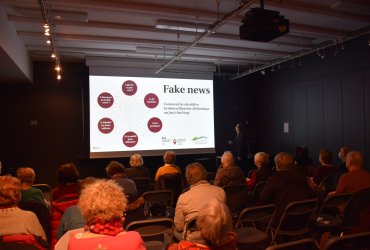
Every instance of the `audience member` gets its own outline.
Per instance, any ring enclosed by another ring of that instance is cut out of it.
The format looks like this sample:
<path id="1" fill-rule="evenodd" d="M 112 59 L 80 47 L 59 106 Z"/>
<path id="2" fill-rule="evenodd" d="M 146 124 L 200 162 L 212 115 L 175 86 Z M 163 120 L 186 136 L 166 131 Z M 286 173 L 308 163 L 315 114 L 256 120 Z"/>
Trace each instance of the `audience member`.
<path id="1" fill-rule="evenodd" d="M 202 205 L 211 199 L 216 198 L 221 201 L 225 202 L 226 198 L 225 192 L 222 188 L 209 184 L 207 180 L 207 172 L 205 168 L 199 163 L 190 163 L 186 168 L 186 179 L 190 186 L 189 190 L 180 195 L 176 205 L 174 221 L 175 225 L 175 230 L 174 234 L 177 239 L 182 239 L 182 235 L 184 228 L 185 224 L 197 216 L 197 214 Z M 188 234 L 187 240 L 196 241 L 201 239 L 199 232 L 193 234 Z"/>
<path id="2" fill-rule="evenodd" d="M 343 175 L 343 174 L 348 172 L 348 170 L 346 166 L 346 156 L 351 150 L 347 147 L 344 146 L 339 149 L 338 156 L 339 157 L 341 162 L 338 168 L 338 174 L 339 176 Z"/>
<path id="3" fill-rule="evenodd" d="M 295 171 L 305 176 L 306 177 L 312 177 L 314 173 L 315 169 L 313 162 L 311 158 L 309 158 L 309 152 L 308 147 L 304 146 L 297 146 L 295 150 L 294 160 L 294 164 L 292 165 L 291 170 Z"/>
<path id="4" fill-rule="evenodd" d="M 135 182 L 127 178 L 126 174 L 125 173 L 125 169 L 124 165 L 117 161 L 111 161 L 106 168 L 106 172 L 107 176 L 114 180 L 117 183 L 123 188 L 124 192 L 124 193 L 127 197 L 129 202 L 130 203 L 136 200 L 137 198 L 137 191 Z"/>
<path id="5" fill-rule="evenodd" d="M 221 158 L 221 165 L 218 170 L 215 177 L 214 184 L 214 185 L 222 187 L 225 186 L 229 185 L 246 184 L 245 180 L 245 176 L 244 173 L 241 168 L 235 165 L 233 154 L 229 151 L 225 151 Z"/>
<path id="6" fill-rule="evenodd" d="M 58 226 L 58 230 L 56 235 L 57 239 L 59 239 L 68 231 L 79 228 L 83 227 L 85 225 L 85 221 L 81 213 L 80 207 L 77 205 L 73 205 L 69 207 L 68 207 L 63 214 Z M 83 189 L 87 186 L 95 182 L 97 180 L 96 179 L 92 177 L 88 177 L 78 182 L 77 191 L 79 195 L 80 196 Z"/>
<path id="7" fill-rule="evenodd" d="M 335 182 L 334 179 L 337 179 L 337 169 L 332 164 L 332 155 L 331 151 L 324 149 L 320 151 L 319 156 L 319 161 L 320 165 L 317 169 L 312 179 L 308 178 L 310 186 L 316 189 L 317 186 L 327 177 L 335 176 L 332 181 Z M 337 185 L 335 184 L 337 183 L 333 183 L 333 186 Z"/>
<path id="8" fill-rule="evenodd" d="M 46 236 L 44 231 L 41 225 L 36 216 L 33 212 L 21 210 L 17 206 L 20 201 L 21 197 L 21 184 L 18 178 L 7 176 L 0 176 L 0 236 L 9 235 L 32 234 L 40 237 L 46 241 Z"/>
<path id="9" fill-rule="evenodd" d="M 171 151 L 166 151 L 163 157 L 164 162 L 165 164 L 158 169 L 155 176 L 155 181 L 158 181 L 159 177 L 165 174 L 176 174 L 180 173 L 181 175 L 181 169 L 177 166 L 175 165 L 176 161 L 176 156 L 175 152 Z"/>
<path id="10" fill-rule="evenodd" d="M 111 180 L 98 180 L 95 182 L 85 187 L 81 194 L 79 201 L 81 212 L 86 222 L 86 227 L 70 231 L 64 235 L 58 242 L 55 248 L 56 250 L 63 249 L 68 249 L 72 250 L 77 249 L 91 250 L 100 249 L 118 249 L 123 248 L 133 250 L 145 250 L 145 245 L 138 232 L 134 231 L 125 232 L 122 225 L 125 219 L 124 215 L 127 205 L 127 199 L 123 193 L 122 188 L 115 182 Z"/>
<path id="11" fill-rule="evenodd" d="M 346 167 L 348 168 L 349 172 L 342 175 L 339 179 L 336 191 L 329 193 L 331 194 L 354 193 L 363 189 L 370 188 L 370 173 L 363 168 L 363 157 L 360 151 L 352 151 L 347 154 L 346 159 Z"/>
<path id="12" fill-rule="evenodd" d="M 46 206 L 45 199 L 41 190 L 33 187 L 32 186 L 34 182 L 35 178 L 35 172 L 32 168 L 28 167 L 22 167 L 17 169 L 17 178 L 20 180 L 21 184 L 22 191 L 21 192 L 21 201 L 25 201 L 32 200 L 41 202 L 45 204 Z"/>
<path id="13" fill-rule="evenodd" d="M 247 184 L 249 189 L 252 190 L 253 188 L 258 182 L 265 181 L 273 174 L 273 172 L 269 165 L 269 155 L 264 152 L 259 152 L 255 154 L 254 158 L 254 162 L 257 169 L 253 170 L 249 177 L 250 178 L 245 179 L 247 180 Z"/>
<path id="14" fill-rule="evenodd" d="M 197 215 L 196 224 L 202 236 L 206 240 L 205 244 L 198 243 L 186 240 L 183 240 L 178 243 L 174 243 L 170 244 L 167 248 L 169 250 L 188 249 L 207 250 L 237 250 L 237 239 L 236 234 L 233 230 L 231 214 L 226 204 L 218 199 L 214 198 L 205 203 L 199 210 Z"/>
<path id="15" fill-rule="evenodd" d="M 293 165 L 293 159 L 291 155 L 285 152 L 281 152 L 275 156 L 276 171 L 275 175 L 274 175 L 269 178 L 260 195 L 260 204 L 276 204 L 276 214 L 274 222 L 276 223 L 278 218 L 280 218 L 287 204 L 291 202 L 308 199 L 314 197 L 314 192 L 308 184 L 306 180 L 306 177 L 290 169 Z"/>
<path id="16" fill-rule="evenodd" d="M 74 163 L 65 163 L 67 164 L 62 164 L 59 168 L 57 174 L 58 182 L 58 186 L 52 190 L 52 197 L 53 201 L 58 199 L 65 195 L 70 194 L 77 194 L 77 190 L 76 190 L 79 177 L 79 173 Z"/>
<path id="17" fill-rule="evenodd" d="M 131 178 L 146 177 L 150 178 L 150 174 L 148 169 L 144 167 L 143 166 L 144 162 L 140 154 L 133 154 L 130 158 L 130 163 L 129 161 L 130 167 L 125 169 L 125 175 L 126 173 L 127 177 L 131 179 Z"/>

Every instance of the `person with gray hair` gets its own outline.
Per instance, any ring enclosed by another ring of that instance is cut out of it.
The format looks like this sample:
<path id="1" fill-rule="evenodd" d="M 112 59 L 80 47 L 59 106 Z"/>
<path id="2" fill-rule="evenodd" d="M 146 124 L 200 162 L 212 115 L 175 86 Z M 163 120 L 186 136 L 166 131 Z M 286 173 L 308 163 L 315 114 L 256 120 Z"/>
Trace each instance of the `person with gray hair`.
<path id="1" fill-rule="evenodd" d="M 149 178 L 151 177 L 150 174 L 149 170 L 147 168 L 143 167 L 144 163 L 142 156 L 139 154 L 133 154 L 130 158 L 130 163 L 129 161 L 130 168 L 125 168 L 125 173 L 129 179 L 136 178 L 148 177 Z"/>
<path id="2" fill-rule="evenodd" d="M 185 171 L 186 179 L 190 186 L 189 190 L 180 195 L 176 205 L 174 221 L 176 230 L 174 234 L 176 238 L 181 239 L 185 224 L 197 216 L 197 214 L 201 206 L 206 202 L 214 198 L 218 199 L 221 201 L 225 202 L 226 198 L 225 193 L 223 189 L 217 186 L 211 185 L 207 180 L 207 172 L 203 165 L 199 163 L 192 163 L 187 166 Z M 188 234 L 187 240 L 192 240 L 196 241 L 200 237 L 199 233 L 196 232 Z"/>
<path id="3" fill-rule="evenodd" d="M 308 199 L 314 197 L 314 193 L 310 186 L 309 186 L 305 176 L 291 169 L 294 163 L 293 158 L 289 153 L 284 152 L 280 152 L 275 156 L 275 160 L 276 168 L 277 172 L 272 176 L 268 180 L 265 186 L 260 195 L 259 200 L 261 204 L 276 204 L 276 211 L 275 222 L 281 216 L 286 205 L 291 202 L 303 200 Z"/>
<path id="4" fill-rule="evenodd" d="M 349 172 L 342 175 L 339 180 L 336 190 L 330 194 L 354 193 L 363 189 L 370 188 L 370 173 L 363 168 L 363 157 L 360 151 L 352 151 L 347 154 L 346 159 L 346 167 L 348 168 Z"/>
<path id="5" fill-rule="evenodd" d="M 243 170 L 235 164 L 235 160 L 233 155 L 231 151 L 225 151 L 221 158 L 221 165 L 218 170 L 215 177 L 214 184 L 214 185 L 222 187 L 230 185 L 246 184 L 245 176 Z"/>
<path id="6" fill-rule="evenodd" d="M 187 239 L 183 240 L 178 243 L 173 243 L 167 246 L 167 250 L 189 249 L 216 250 L 237 250 L 237 236 L 233 229 L 232 218 L 229 210 L 226 204 L 218 199 L 213 198 L 202 204 L 197 215 L 196 220 L 196 224 L 200 234 L 204 239 L 205 241 L 201 243 L 191 240 Z"/>

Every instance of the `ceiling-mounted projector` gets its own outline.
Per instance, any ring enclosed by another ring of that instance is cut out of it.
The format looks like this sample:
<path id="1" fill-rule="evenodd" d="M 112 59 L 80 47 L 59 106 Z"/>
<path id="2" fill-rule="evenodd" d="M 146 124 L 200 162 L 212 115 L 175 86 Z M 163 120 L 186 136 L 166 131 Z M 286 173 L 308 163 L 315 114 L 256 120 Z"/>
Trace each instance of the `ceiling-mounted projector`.
<path id="1" fill-rule="evenodd" d="M 240 39 L 254 41 L 258 41 L 267 42 L 272 40 L 276 38 L 289 32 L 289 20 L 284 18 L 284 16 L 280 15 L 278 11 L 275 11 L 264 9 L 262 4 L 262 8 L 253 8 L 245 14 L 245 16 L 242 21 L 244 23 L 240 26 L 239 31 Z"/>

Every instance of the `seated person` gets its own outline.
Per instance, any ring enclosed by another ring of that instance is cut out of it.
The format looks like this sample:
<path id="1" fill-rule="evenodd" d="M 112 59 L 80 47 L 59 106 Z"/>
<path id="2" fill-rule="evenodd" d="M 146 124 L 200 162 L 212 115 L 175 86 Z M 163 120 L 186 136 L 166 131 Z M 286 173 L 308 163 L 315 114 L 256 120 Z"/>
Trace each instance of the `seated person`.
<path id="1" fill-rule="evenodd" d="M 275 156 L 276 173 L 267 180 L 267 182 L 262 191 L 259 198 L 259 202 L 262 204 L 272 204 L 276 205 L 276 212 L 273 223 L 276 224 L 281 216 L 287 204 L 291 202 L 303 200 L 308 199 L 314 197 L 314 192 L 308 184 L 305 176 L 291 169 L 293 165 L 293 159 L 291 155 L 285 152 L 281 152 Z"/>
<path id="2" fill-rule="evenodd" d="M 140 154 L 135 154 L 130 157 L 130 163 L 129 161 L 130 167 L 125 169 L 125 174 L 126 174 L 128 178 L 137 178 L 146 177 L 150 178 L 151 177 L 148 169 L 144 167 L 143 166 L 144 162 Z"/>
<path id="3" fill-rule="evenodd" d="M 235 165 L 233 154 L 229 151 L 225 151 L 221 158 L 221 165 L 218 170 L 215 177 L 214 184 L 214 185 L 222 187 L 224 186 L 231 185 L 245 184 L 245 177 L 244 173 L 241 168 Z"/>
<path id="4" fill-rule="evenodd" d="M 79 177 L 79 173 L 74 163 L 65 163 L 67 164 L 62 164 L 59 168 L 57 174 L 58 182 L 58 186 L 52 190 L 52 197 L 53 201 L 57 200 L 63 196 L 69 194 L 77 194 L 77 184 Z"/>
<path id="5" fill-rule="evenodd" d="M 254 158 L 254 162 L 257 168 L 257 169 L 252 172 L 249 178 L 246 179 L 249 190 L 252 190 L 257 183 L 262 181 L 266 181 L 273 173 L 273 172 L 269 165 L 269 155 L 263 152 L 259 152 L 255 154 Z"/>
<path id="6" fill-rule="evenodd" d="M 320 151 L 319 155 L 319 159 L 320 165 L 317 169 L 312 179 L 312 181 L 314 185 L 312 186 L 316 186 L 320 184 L 322 180 L 328 176 L 337 174 L 337 169 L 332 164 L 332 155 L 331 151 L 324 149 Z"/>
<path id="7" fill-rule="evenodd" d="M 187 166 L 185 174 L 187 182 L 189 183 L 190 189 L 180 195 L 176 205 L 174 221 L 175 225 L 175 230 L 174 234 L 177 239 L 182 239 L 182 236 L 185 224 L 195 217 L 196 217 L 199 210 L 203 204 L 212 199 L 216 198 L 224 202 L 226 201 L 226 197 L 225 192 L 222 188 L 209 184 L 207 180 L 207 172 L 205 168 L 199 163 L 192 163 Z M 194 241 L 198 239 L 202 240 L 198 232 L 194 235 L 188 234 L 187 240 Z"/>
<path id="8" fill-rule="evenodd" d="M 33 169 L 29 167 L 22 167 L 17 170 L 17 177 L 21 182 L 21 186 L 22 190 L 21 195 L 21 201 L 26 201 L 30 200 L 39 201 L 45 204 L 46 205 L 44 197 L 42 191 L 39 189 L 32 187 L 33 184 L 35 179 L 35 173 Z"/>
<path id="9" fill-rule="evenodd" d="M 165 174 L 181 174 L 181 169 L 177 166 L 175 165 L 176 159 L 176 154 L 172 151 L 166 151 L 163 157 L 164 163 L 165 163 L 163 166 L 159 167 L 156 173 L 154 182 L 157 182 L 160 176 L 164 175 Z"/>
<path id="10" fill-rule="evenodd" d="M 73 205 L 69 207 L 68 207 L 63 214 L 58 226 L 58 230 L 56 235 L 57 239 L 60 239 L 63 235 L 65 233 L 70 230 L 80 228 L 84 226 L 85 225 L 85 221 L 83 217 L 82 216 L 80 208 L 78 205 Z M 77 190 L 78 194 L 80 195 L 82 191 L 86 186 L 91 184 L 95 182 L 96 180 L 95 178 L 91 177 L 87 177 L 86 179 L 82 180 L 78 183 Z"/>
<path id="11" fill-rule="evenodd" d="M 85 227 L 67 232 L 58 242 L 55 247 L 56 250 L 63 249 L 78 250 L 82 249 L 86 250 L 105 249 L 119 249 L 121 248 L 133 250 L 146 250 L 145 245 L 139 233 L 135 231 L 125 231 L 122 225 L 125 219 L 124 215 L 127 205 L 127 199 L 124 194 L 122 188 L 115 182 L 111 180 L 98 180 L 84 188 L 81 194 L 78 205 L 80 206 L 81 212 L 86 222 Z"/>
<path id="12" fill-rule="evenodd" d="M 10 235 L 31 234 L 41 237 L 42 239 L 46 241 L 46 236 L 44 231 L 39 221 L 36 216 L 33 212 L 21 210 L 17 206 L 20 201 L 21 197 L 21 183 L 17 178 L 9 176 L 0 176 L 0 236 Z"/>
<path id="13" fill-rule="evenodd" d="M 197 215 L 196 224 L 202 236 L 206 240 L 205 244 L 198 243 L 186 240 L 183 240 L 178 243 L 173 243 L 168 245 L 166 249 L 171 250 L 185 249 L 214 250 L 237 250 L 237 241 L 236 234 L 233 230 L 232 221 L 231 215 L 229 210 L 225 203 L 215 198 L 203 204 L 203 205 L 199 210 Z"/>
<path id="14" fill-rule="evenodd" d="M 338 184 L 335 191 L 328 194 L 333 195 L 331 194 L 353 193 L 370 187 L 370 173 L 362 167 L 364 161 L 361 152 L 357 151 L 352 151 L 347 154 L 346 159 L 346 166 L 348 169 L 350 171 L 342 175 L 339 179 Z"/>
<path id="15" fill-rule="evenodd" d="M 124 193 L 127 197 L 129 202 L 130 203 L 134 201 L 139 197 L 136 196 L 138 196 L 135 182 L 127 178 L 126 174 L 125 173 L 125 169 L 124 165 L 117 161 L 111 161 L 106 168 L 106 173 L 108 177 L 109 177 L 122 187 L 124 191 Z"/>
<path id="16" fill-rule="evenodd" d="M 339 149 L 338 156 L 339 157 L 341 162 L 338 168 L 338 174 L 339 176 L 343 175 L 343 174 L 348 172 L 348 170 L 346 166 L 346 156 L 351 150 L 347 147 L 344 146 Z"/>

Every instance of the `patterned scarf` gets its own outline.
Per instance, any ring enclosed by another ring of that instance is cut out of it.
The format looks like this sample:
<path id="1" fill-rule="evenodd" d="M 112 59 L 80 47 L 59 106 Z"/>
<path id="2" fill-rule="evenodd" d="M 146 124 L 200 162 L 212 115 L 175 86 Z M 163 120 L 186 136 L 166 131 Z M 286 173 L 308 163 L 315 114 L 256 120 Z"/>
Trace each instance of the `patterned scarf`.
<path id="1" fill-rule="evenodd" d="M 85 230 L 93 233 L 106 235 L 115 236 L 120 233 L 124 231 L 122 224 L 122 220 L 121 219 L 117 219 L 115 220 L 110 221 L 103 223 L 102 223 L 98 221 L 92 224 L 88 224 L 85 226 Z"/>

